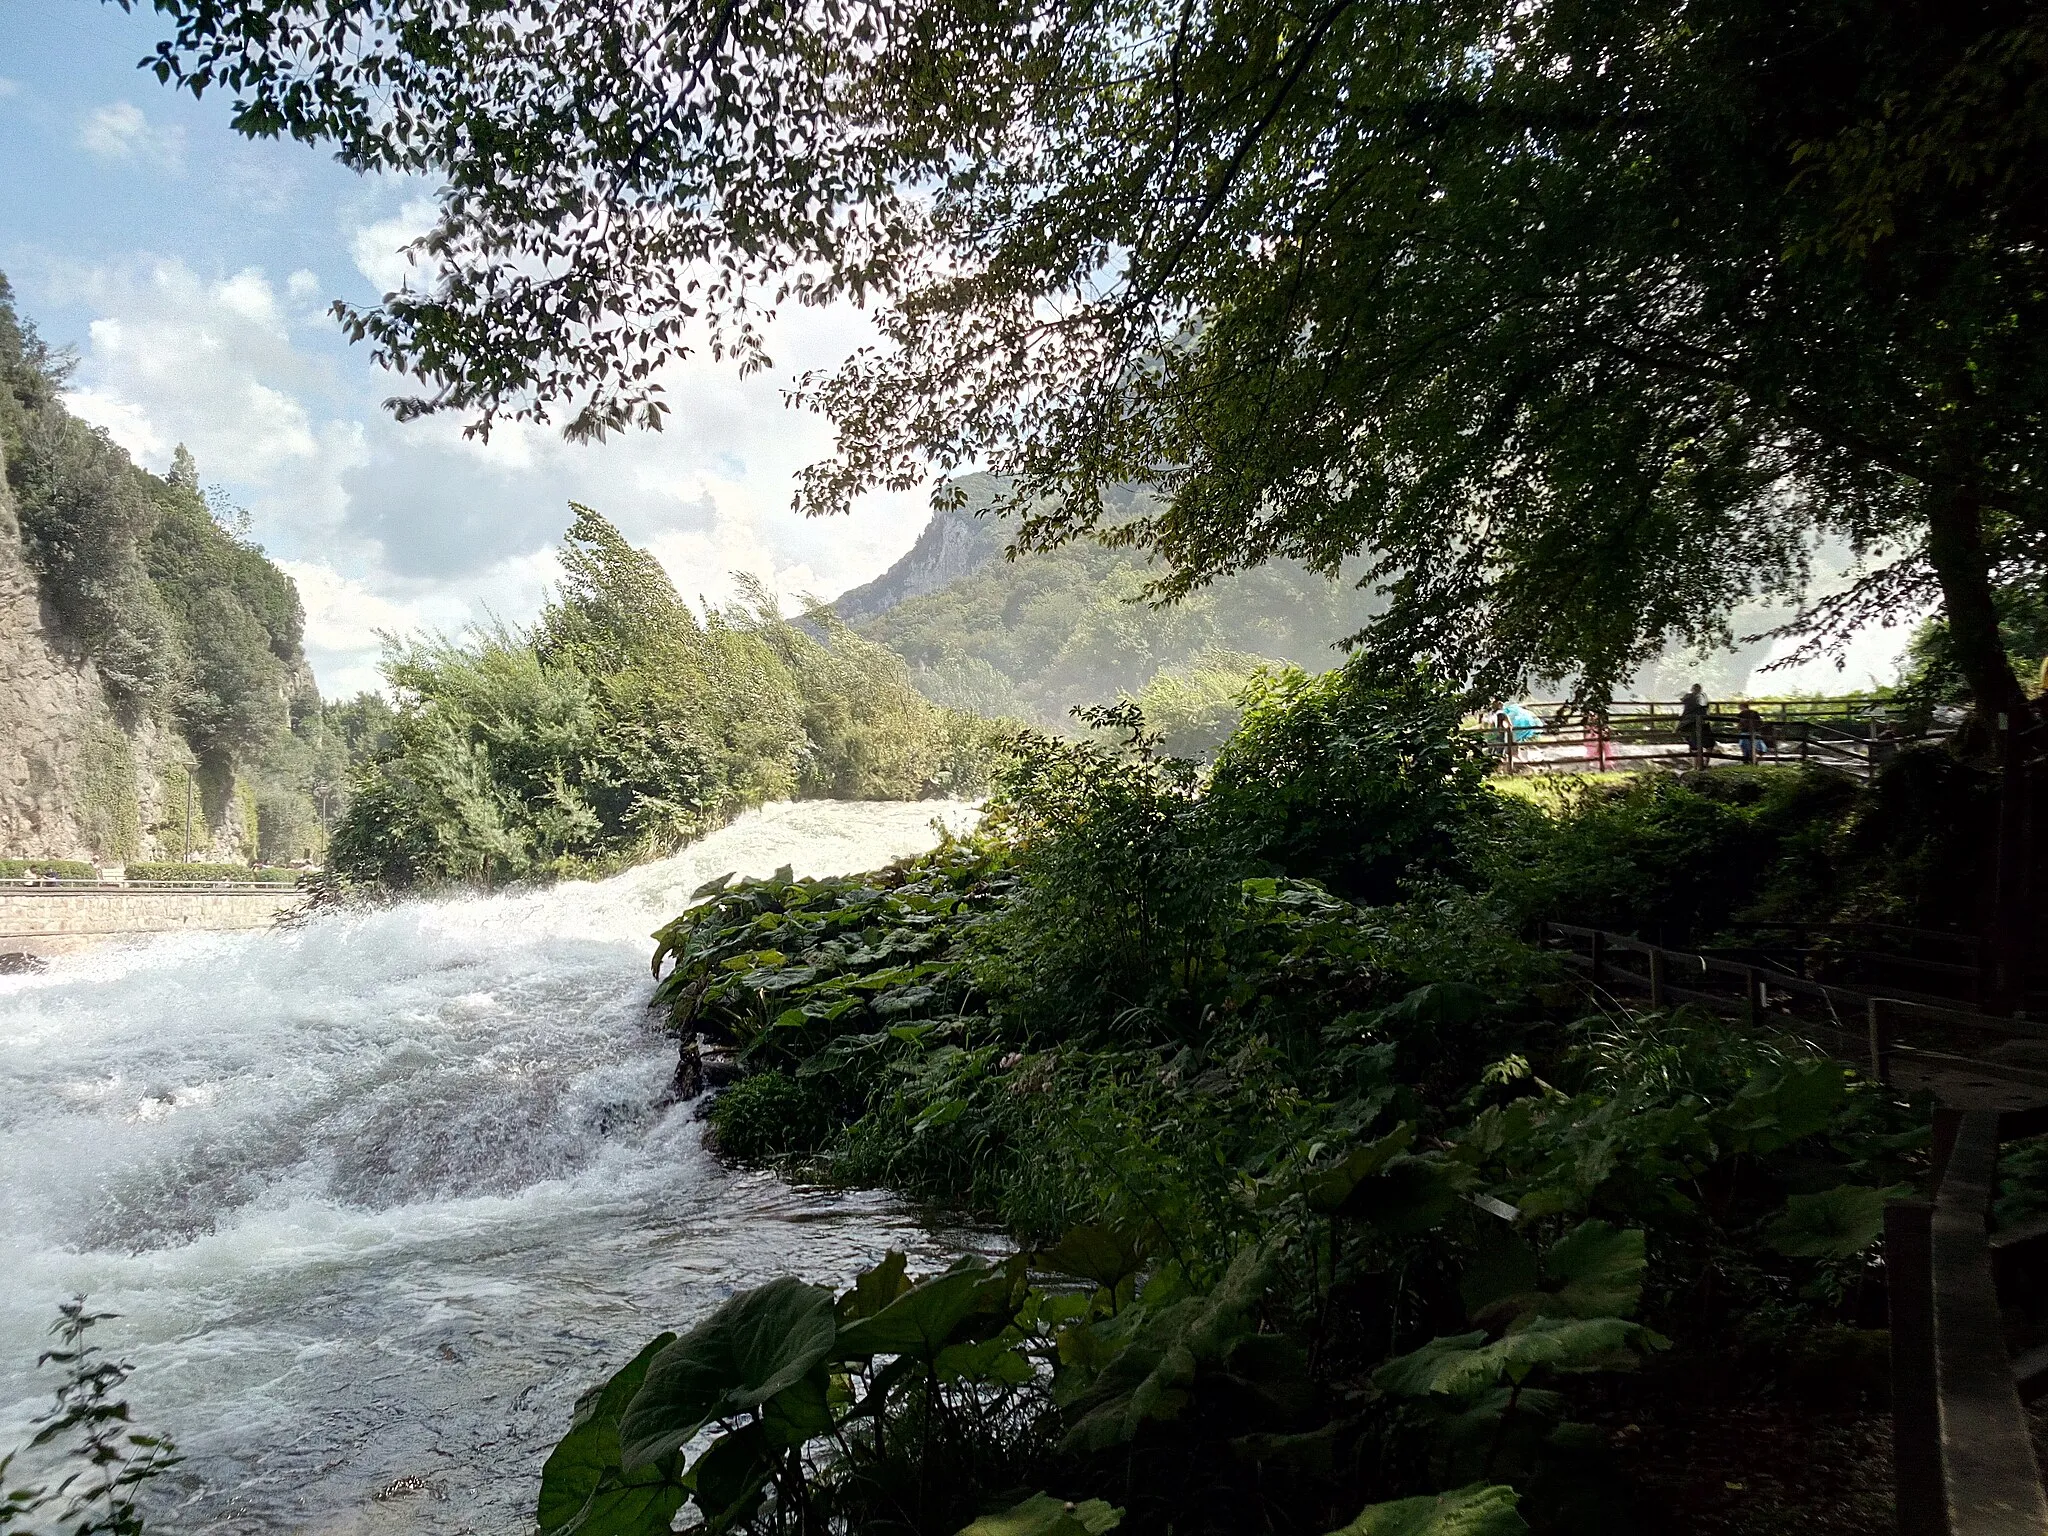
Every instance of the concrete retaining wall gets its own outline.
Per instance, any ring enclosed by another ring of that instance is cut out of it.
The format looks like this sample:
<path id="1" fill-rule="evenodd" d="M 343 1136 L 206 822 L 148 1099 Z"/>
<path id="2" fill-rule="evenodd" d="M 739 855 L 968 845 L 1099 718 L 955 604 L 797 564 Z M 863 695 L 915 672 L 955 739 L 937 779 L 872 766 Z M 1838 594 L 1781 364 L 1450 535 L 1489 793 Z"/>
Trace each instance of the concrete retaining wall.
<path id="1" fill-rule="evenodd" d="M 266 928 L 280 914 L 301 904 L 303 893 L 287 885 L 267 889 L 231 889 L 215 891 L 163 891 L 73 888 L 0 890 L 0 953 L 47 955 L 78 950 L 111 940 L 172 931 Z"/>

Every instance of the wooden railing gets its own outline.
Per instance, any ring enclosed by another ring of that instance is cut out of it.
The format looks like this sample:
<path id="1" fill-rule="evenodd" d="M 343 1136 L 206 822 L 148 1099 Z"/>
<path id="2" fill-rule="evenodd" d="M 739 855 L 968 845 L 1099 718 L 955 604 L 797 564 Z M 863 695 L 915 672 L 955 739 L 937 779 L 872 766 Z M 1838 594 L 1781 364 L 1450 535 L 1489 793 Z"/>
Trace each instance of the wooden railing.
<path id="1" fill-rule="evenodd" d="M 1712 708 L 1705 717 L 1715 745 L 1697 748 L 1688 731 L 1680 702 L 1621 700 L 1592 718 L 1575 705 L 1547 702 L 1524 706 L 1542 723 L 1536 727 L 1503 728 L 1489 718 L 1473 722 L 1467 730 L 1509 772 L 1564 773 L 1662 767 L 1681 768 L 1742 760 L 1740 703 Z M 1865 778 L 1908 744 L 1946 737 L 1946 730 L 1921 728 L 1901 711 L 1868 699 L 1751 701 L 1762 726 L 1751 736 L 1751 759 L 1771 763 L 1799 762 L 1834 767 Z"/>
<path id="2" fill-rule="evenodd" d="M 2048 1295 L 2048 1217 L 1993 1232 L 1989 1219 L 2002 1143 L 2048 1133 L 2048 1073 L 1998 1062 L 1994 1073 L 2032 1100 L 2024 1109 L 1945 1105 L 1936 1110 L 1932 1199 L 1891 1202 L 1885 1214 L 1885 1268 L 1892 1378 L 1895 1502 L 1900 1536 L 2048 1536 L 2048 1505 L 2023 1403 L 2048 1394 L 2048 1345 L 2013 1355 L 2004 1340 L 2004 1310 Z M 1981 1078 L 1984 1058 L 1903 1044 L 1902 1027 L 2048 1041 L 2048 1024 L 1825 983 L 1723 955 L 1678 951 L 1598 929 L 1547 922 L 1538 940 L 1561 951 L 1593 983 L 1646 989 L 1653 1008 L 1677 1001 L 1740 1011 L 1760 1022 L 1778 994 L 1819 1004 L 1830 1018 L 1798 1020 L 1804 1030 L 1831 1036 L 1846 1055 L 1867 1053 L 1873 1074 L 1887 1083 L 1900 1062 Z M 1968 937 L 1898 929 L 1900 935 L 1974 944 Z M 1861 1042 L 1844 1022 L 1864 1020 Z M 1640 973 L 1616 957 L 1642 959 Z M 1873 930 L 1881 925 L 1826 925 Z"/>

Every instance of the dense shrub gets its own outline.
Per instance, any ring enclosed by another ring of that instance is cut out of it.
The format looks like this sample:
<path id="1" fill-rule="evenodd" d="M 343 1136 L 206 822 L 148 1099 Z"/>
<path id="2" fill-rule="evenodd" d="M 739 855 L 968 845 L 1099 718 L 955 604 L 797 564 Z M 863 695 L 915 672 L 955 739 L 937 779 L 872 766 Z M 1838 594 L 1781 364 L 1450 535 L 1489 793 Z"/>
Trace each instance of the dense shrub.
<path id="1" fill-rule="evenodd" d="M 126 875 L 130 881 L 170 881 L 203 882 L 223 881 L 295 884 L 302 878 L 300 872 L 288 869 L 226 864 L 192 862 L 188 863 L 135 863 L 127 866 Z"/>
<path id="2" fill-rule="evenodd" d="M 1866 784 L 1820 768 L 1726 766 L 1683 777 L 1650 773 L 1615 782 L 1582 781 L 1559 784 L 1540 804 L 1510 800 L 1473 837 L 1469 862 L 1483 869 L 1491 888 L 1524 918 L 1549 918 L 1628 932 L 1669 944 L 1708 943 L 1733 919 L 1881 920 L 1934 929 L 1976 931 L 1987 917 L 1988 883 L 1982 879 L 1995 836 L 1996 780 L 1939 748 L 1903 752 Z"/>
<path id="3" fill-rule="evenodd" d="M 1806 1391 L 1815 1370 L 1850 1401 L 1873 1383 L 1875 1243 L 1885 1200 L 1926 1173 L 1926 1115 L 1791 1038 L 1747 1037 L 1702 1014 L 1596 1013 L 1516 931 L 1530 901 L 1652 901 L 1672 924 L 1716 921 L 1707 894 L 1765 838 L 1841 822 L 1858 790 L 1786 771 L 1584 792 L 1557 814 L 1446 799 L 1465 854 L 1411 859 L 1401 901 L 1361 906 L 1296 875 L 1276 838 L 1253 873 L 1238 833 L 1188 768 L 1155 755 L 1130 712 L 1100 713 L 1125 743 L 1027 741 L 980 835 L 868 876 L 727 886 L 662 930 L 658 997 L 678 1033 L 730 1042 L 752 1073 L 711 1110 L 722 1151 L 846 1183 L 883 1185 L 997 1222 L 1032 1248 L 1006 1272 L 967 1267 L 917 1283 L 884 1265 L 835 1304 L 845 1385 L 751 1504 L 692 1494 L 673 1464 L 674 1502 L 765 1532 L 800 1506 L 830 1523 L 950 1536 L 965 1502 L 931 1496 L 921 1448 L 940 1445 L 950 1488 L 1047 1487 L 1071 1503 L 1113 1493 L 1130 1532 L 1329 1531 L 1367 1501 L 1401 1499 L 1373 1530 L 1486 1505 L 1490 1531 L 1628 1529 L 1628 1497 L 1606 1439 L 1582 1419 L 1620 1404 L 1639 1423 L 1713 1372 L 1765 1390 Z M 1361 784 L 1376 811 L 1417 827 L 1457 770 L 1394 790 L 1417 755 L 1370 742 L 1331 782 Z M 1326 741 L 1327 698 L 1301 689 L 1306 721 L 1269 721 L 1266 740 Z M 696 1486 L 762 1433 L 733 1415 Z M 1490 890 L 1487 838 L 1523 852 L 1517 878 Z M 885 1356 L 858 1319 L 894 1302 Z M 1365 819 L 1334 792 L 1318 812 L 1339 828 Z M 618 1404 L 628 1424 L 658 1410 L 627 1385 Z"/>
<path id="4" fill-rule="evenodd" d="M 1481 803 L 1485 764 L 1458 730 L 1462 708 L 1454 696 L 1422 674 L 1389 674 L 1361 655 L 1342 668 L 1312 677 L 1292 668 L 1255 678 L 1247 692 L 1243 721 L 1218 754 L 1208 789 L 1212 813 L 1244 852 L 1290 874 L 1320 879 L 1340 893 L 1369 903 L 1393 900 L 1405 875 L 1421 866 L 1441 875 L 1453 872 L 1461 837 Z"/>
<path id="5" fill-rule="evenodd" d="M 935 707 L 915 692 L 899 660 L 819 615 L 823 639 L 784 619 L 758 586 L 749 603 L 698 614 L 678 597 L 658 563 L 587 508 L 579 508 L 562 552 L 566 582 L 531 634 L 497 628 L 459 640 L 425 639 L 392 650 L 384 670 L 398 701 L 395 713 L 354 706 L 348 726 L 366 745 L 348 809 L 334 832 L 330 864 L 346 878 L 396 887 L 599 871 L 668 850 L 760 802 L 797 795 L 902 799 L 976 792 L 1003 749 L 998 727 Z"/>
<path id="6" fill-rule="evenodd" d="M 36 875 L 68 880 L 92 880 L 97 878 L 97 868 L 90 863 L 67 860 L 0 859 L 0 879 L 18 879 L 32 872 Z"/>

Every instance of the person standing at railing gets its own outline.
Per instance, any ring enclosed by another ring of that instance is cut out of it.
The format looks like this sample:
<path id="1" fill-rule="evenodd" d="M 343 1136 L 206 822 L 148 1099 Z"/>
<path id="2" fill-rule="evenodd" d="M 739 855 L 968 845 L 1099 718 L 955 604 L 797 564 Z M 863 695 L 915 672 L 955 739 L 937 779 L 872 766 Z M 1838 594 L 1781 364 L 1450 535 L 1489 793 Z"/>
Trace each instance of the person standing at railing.
<path id="1" fill-rule="evenodd" d="M 1708 755 L 1716 744 L 1710 721 L 1710 706 L 1701 683 L 1696 682 L 1681 701 L 1680 733 L 1691 748 L 1696 769 L 1704 769 Z"/>
<path id="2" fill-rule="evenodd" d="M 1594 771 L 1607 772 L 1613 760 L 1612 737 L 1607 716 L 1603 710 L 1590 709 L 1586 713 L 1584 723 L 1585 755 L 1594 766 Z"/>
<path id="3" fill-rule="evenodd" d="M 1738 715 L 1739 744 L 1742 762 L 1751 765 L 1770 752 L 1770 746 L 1763 718 L 1753 705 L 1745 701 Z"/>

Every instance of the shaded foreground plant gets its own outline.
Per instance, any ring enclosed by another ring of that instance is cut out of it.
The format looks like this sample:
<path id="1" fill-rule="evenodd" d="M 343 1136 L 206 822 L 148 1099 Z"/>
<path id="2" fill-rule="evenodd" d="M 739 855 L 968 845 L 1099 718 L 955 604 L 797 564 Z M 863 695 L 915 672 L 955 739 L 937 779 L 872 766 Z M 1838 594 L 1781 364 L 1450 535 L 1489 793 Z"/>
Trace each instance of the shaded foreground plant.
<path id="1" fill-rule="evenodd" d="M 26 1536 L 40 1528 L 73 1536 L 137 1536 L 145 1529 L 139 1490 L 180 1462 L 171 1438 L 134 1428 L 127 1403 L 113 1396 L 133 1370 L 127 1363 L 109 1360 L 88 1339 L 90 1329 L 116 1314 L 89 1312 L 81 1295 L 59 1305 L 59 1320 L 52 1329 L 60 1345 L 39 1355 L 38 1365 L 56 1365 L 66 1371 L 52 1410 L 37 1420 L 40 1427 L 25 1449 L 55 1460 L 62 1473 L 54 1485 L 8 1484 L 8 1476 L 20 1450 L 0 1458 L 0 1529 L 17 1529 Z M 38 1527 L 38 1516 L 54 1523 Z"/>

